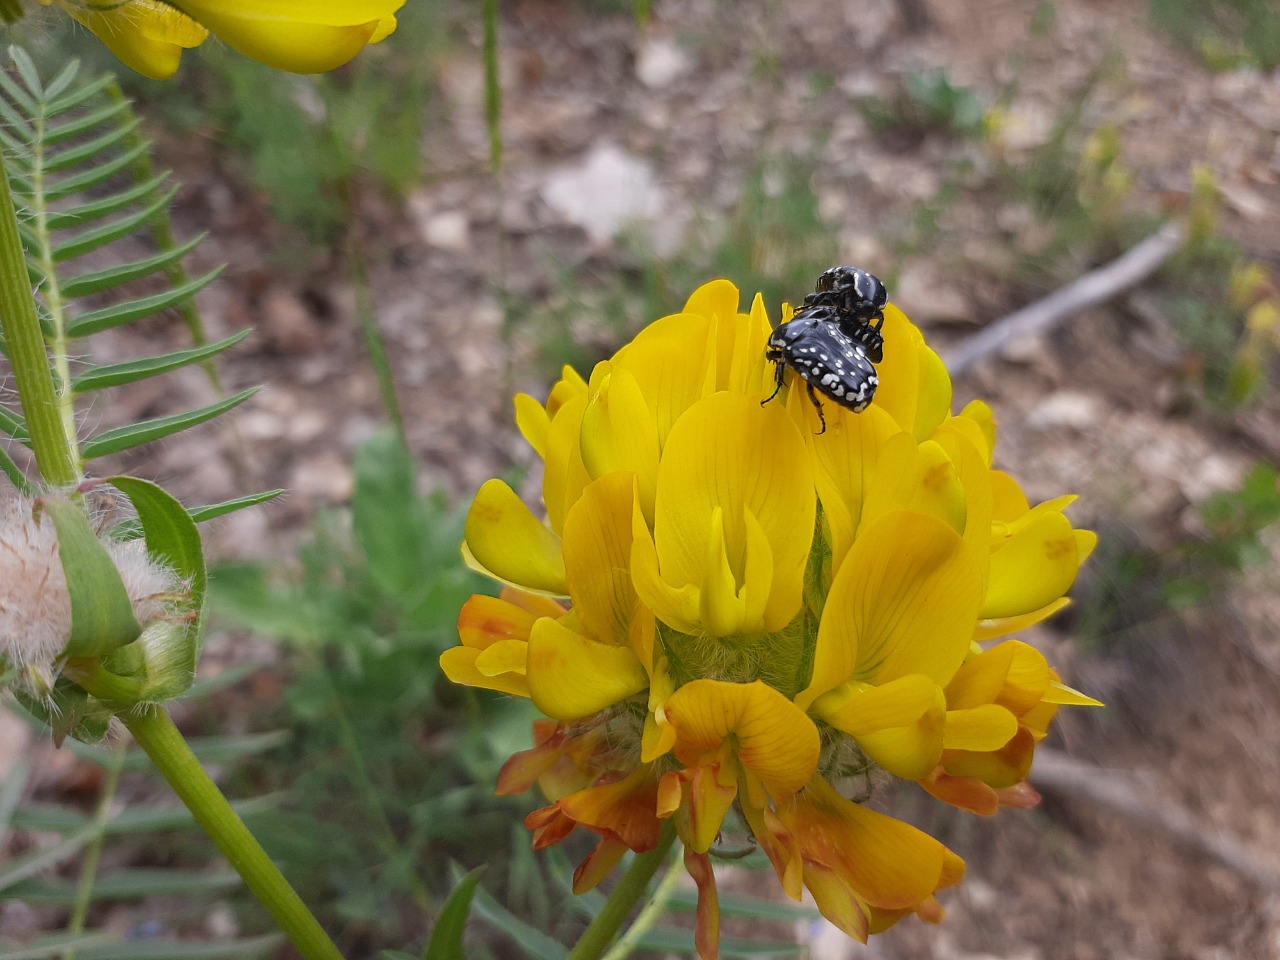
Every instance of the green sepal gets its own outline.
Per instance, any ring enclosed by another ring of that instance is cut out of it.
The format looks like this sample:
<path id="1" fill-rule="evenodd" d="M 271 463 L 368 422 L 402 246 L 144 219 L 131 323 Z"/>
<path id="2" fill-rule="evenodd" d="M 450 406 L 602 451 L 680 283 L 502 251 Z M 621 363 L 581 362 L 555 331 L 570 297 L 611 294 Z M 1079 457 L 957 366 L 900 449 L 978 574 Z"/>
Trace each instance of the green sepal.
<path id="1" fill-rule="evenodd" d="M 67 737 L 86 743 L 97 743 L 106 736 L 113 713 L 93 699 L 79 686 L 60 678 L 46 696 L 34 696 L 18 685 L 11 687 L 11 691 L 25 709 L 51 729 L 55 745 L 60 746 Z"/>
<path id="2" fill-rule="evenodd" d="M 150 558 L 175 570 L 186 586 L 175 616 L 153 623 L 130 648 L 118 651 L 105 665 L 111 672 L 124 676 L 139 676 L 143 681 L 143 700 L 151 702 L 164 701 L 185 693 L 194 680 L 202 643 L 206 616 L 207 575 L 201 539 L 195 522 L 178 500 L 154 483 L 133 477 L 117 476 L 103 480 L 127 496 L 136 511 Z"/>
<path id="3" fill-rule="evenodd" d="M 57 532 L 59 557 L 65 577 L 71 606 L 71 632 L 63 653 L 67 658 L 97 657 L 111 652 L 137 639 L 143 630 L 134 615 L 132 604 L 115 563 L 97 535 L 80 505 L 65 496 L 49 493 L 38 500 L 39 507 L 52 518 Z"/>

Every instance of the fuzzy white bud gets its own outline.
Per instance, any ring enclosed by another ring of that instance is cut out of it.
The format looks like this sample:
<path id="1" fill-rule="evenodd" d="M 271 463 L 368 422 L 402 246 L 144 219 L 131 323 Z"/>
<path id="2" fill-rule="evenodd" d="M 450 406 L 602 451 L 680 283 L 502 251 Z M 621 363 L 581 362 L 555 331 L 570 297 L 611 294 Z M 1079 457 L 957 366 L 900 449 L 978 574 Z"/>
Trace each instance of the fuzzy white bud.
<path id="1" fill-rule="evenodd" d="M 57 534 L 52 518 L 42 514 L 32 499 L 18 498 L 0 503 L 0 654 L 11 665 L 51 681 L 54 663 L 69 641 L 71 630 L 71 603 L 59 554 Z M 142 541 L 116 541 L 102 537 L 103 546 L 115 564 L 133 607 L 136 619 L 144 626 L 164 616 L 171 605 L 170 599 L 182 586 L 174 572 L 150 560 Z"/>

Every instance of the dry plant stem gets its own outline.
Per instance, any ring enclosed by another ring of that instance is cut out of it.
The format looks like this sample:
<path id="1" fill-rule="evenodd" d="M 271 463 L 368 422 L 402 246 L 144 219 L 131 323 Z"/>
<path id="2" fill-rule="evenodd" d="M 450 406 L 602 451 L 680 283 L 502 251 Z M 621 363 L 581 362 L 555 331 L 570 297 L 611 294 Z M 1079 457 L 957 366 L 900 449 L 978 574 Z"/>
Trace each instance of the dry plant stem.
<path id="1" fill-rule="evenodd" d="M 343 960 L 342 955 L 199 763 L 168 713 L 162 708 L 140 713 L 121 712 L 120 718 L 201 826 L 211 837 L 257 898 L 266 908 L 305 960 Z"/>
<path id="2" fill-rule="evenodd" d="M 1110 772 L 1052 750 L 1041 748 L 1036 751 L 1034 766 L 1030 778 L 1037 788 L 1075 798 L 1083 798 L 1141 823 L 1161 829 L 1197 851 L 1212 858 L 1266 889 L 1280 891 L 1280 868 L 1262 861 L 1250 851 L 1243 841 L 1219 827 L 1194 816 L 1179 805 L 1158 798 L 1153 792 L 1140 789 L 1126 775 Z"/>
<path id="3" fill-rule="evenodd" d="M 1050 295 L 996 321 L 943 355 L 946 366 L 954 377 L 978 361 L 997 352 L 1011 342 L 1046 331 L 1069 316 L 1105 301 L 1144 280 L 1182 247 L 1187 240 L 1187 231 L 1180 223 L 1170 223 L 1107 265 L 1088 273 Z"/>
<path id="4" fill-rule="evenodd" d="M 8 351 L 31 443 L 42 478 L 52 486 L 71 486 L 79 479 L 73 449 L 67 433 L 42 330 L 38 321 L 7 173 L 0 162 L 0 325 L 8 345 Z"/>
<path id="5" fill-rule="evenodd" d="M 675 839 L 674 826 L 668 821 L 664 826 L 661 838 L 654 849 L 637 855 L 631 865 L 610 894 L 602 910 L 591 923 L 565 960 L 599 960 L 635 905 L 643 896 L 650 881 L 667 856 Z"/>

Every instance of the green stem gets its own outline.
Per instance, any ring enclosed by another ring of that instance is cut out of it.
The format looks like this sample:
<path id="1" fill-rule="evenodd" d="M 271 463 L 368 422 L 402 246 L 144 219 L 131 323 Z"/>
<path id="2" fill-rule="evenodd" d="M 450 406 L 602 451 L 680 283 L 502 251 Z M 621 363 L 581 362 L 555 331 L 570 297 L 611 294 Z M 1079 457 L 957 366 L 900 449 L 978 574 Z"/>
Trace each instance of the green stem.
<path id="1" fill-rule="evenodd" d="M 666 874 L 656 887 L 648 902 L 637 916 L 635 920 L 602 958 L 602 960 L 625 960 L 636 948 L 640 940 L 656 923 L 663 915 L 678 886 L 680 878 L 686 874 L 683 863 L 677 857 L 668 869 Z"/>
<path id="2" fill-rule="evenodd" d="M 668 820 L 657 846 L 653 850 L 637 855 L 629 868 L 610 894 L 603 908 L 585 931 L 565 960 L 599 960 L 635 905 L 644 895 L 650 881 L 665 860 L 675 839 L 674 825 Z"/>
<path id="3" fill-rule="evenodd" d="M 204 770 L 166 711 L 158 709 L 140 713 L 121 712 L 119 716 L 203 829 L 209 834 L 257 898 L 266 908 L 305 960 L 342 960 L 342 955 Z"/>
<path id="4" fill-rule="evenodd" d="M 35 457 L 43 479 L 54 486 L 70 486 L 78 481 L 76 459 L 64 423 L 43 334 L 37 316 L 7 172 L 0 162 L 0 320 L 8 345 L 9 355 Z"/>

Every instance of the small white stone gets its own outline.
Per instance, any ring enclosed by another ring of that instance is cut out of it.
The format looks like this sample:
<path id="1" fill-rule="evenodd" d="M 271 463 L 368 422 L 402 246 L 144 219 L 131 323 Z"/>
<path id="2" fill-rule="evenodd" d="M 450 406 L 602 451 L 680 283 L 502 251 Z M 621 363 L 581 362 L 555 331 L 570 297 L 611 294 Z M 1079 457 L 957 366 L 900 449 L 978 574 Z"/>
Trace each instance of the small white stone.
<path id="1" fill-rule="evenodd" d="M 690 57 L 677 43 L 667 37 L 651 35 L 638 51 L 636 63 L 636 74 L 641 83 L 651 89 L 659 89 L 667 86 L 690 69 L 692 63 Z"/>
<path id="2" fill-rule="evenodd" d="M 1063 390 L 1052 394 L 1036 406 L 1027 419 L 1028 425 L 1036 429 L 1063 427 L 1082 429 L 1098 422 L 1102 412 L 1101 405 L 1096 397 L 1077 391 Z"/>
<path id="3" fill-rule="evenodd" d="M 470 222 L 466 214 L 460 211 L 446 211 L 429 217 L 421 226 L 421 232 L 424 240 L 428 245 L 438 248 L 458 252 L 465 252 L 470 249 Z"/>

